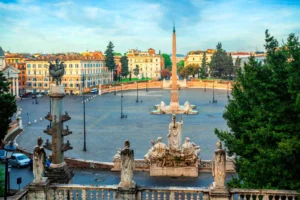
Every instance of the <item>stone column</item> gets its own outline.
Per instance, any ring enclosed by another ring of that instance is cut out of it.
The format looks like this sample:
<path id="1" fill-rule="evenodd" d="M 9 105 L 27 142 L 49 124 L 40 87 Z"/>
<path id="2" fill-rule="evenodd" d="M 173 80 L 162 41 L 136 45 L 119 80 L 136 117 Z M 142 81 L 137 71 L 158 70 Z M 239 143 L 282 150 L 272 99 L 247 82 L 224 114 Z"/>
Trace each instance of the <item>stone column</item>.
<path id="1" fill-rule="evenodd" d="M 12 78 L 13 82 L 12 87 L 14 97 L 16 95 L 15 90 L 15 78 Z"/>
<path id="2" fill-rule="evenodd" d="M 16 80 L 16 97 L 19 98 L 19 82 L 17 77 Z"/>
<path id="3" fill-rule="evenodd" d="M 216 145 L 217 146 L 217 150 L 215 150 L 214 155 L 214 157 L 212 161 L 212 174 L 214 177 L 214 181 L 210 188 L 210 200 L 230 200 L 230 194 L 225 185 L 226 173 L 226 154 L 224 150 L 222 148 L 222 144 L 219 140 Z"/>
<path id="4" fill-rule="evenodd" d="M 30 200 L 41 200 L 50 199 L 46 197 L 49 190 L 50 182 L 47 178 L 44 178 L 45 181 L 44 181 L 40 183 L 31 183 L 25 188 L 28 189 L 28 193 L 27 198 Z"/>
<path id="5" fill-rule="evenodd" d="M 64 137 L 72 133 L 67 126 L 65 130 L 63 127 L 63 122 L 67 121 L 71 119 L 67 112 L 63 113 L 64 107 L 63 99 L 65 95 L 64 87 L 61 85 L 57 86 L 52 84 L 50 94 L 52 104 L 51 111 L 45 118 L 52 121 L 52 128 L 48 127 L 44 132 L 45 133 L 52 136 L 52 144 L 48 140 L 45 146 L 45 148 L 52 150 L 52 157 L 50 167 L 45 171 L 45 176 L 48 177 L 51 183 L 69 183 L 74 175 L 73 172 L 67 165 L 64 161 L 64 151 L 72 149 L 70 142 L 64 143 Z"/>

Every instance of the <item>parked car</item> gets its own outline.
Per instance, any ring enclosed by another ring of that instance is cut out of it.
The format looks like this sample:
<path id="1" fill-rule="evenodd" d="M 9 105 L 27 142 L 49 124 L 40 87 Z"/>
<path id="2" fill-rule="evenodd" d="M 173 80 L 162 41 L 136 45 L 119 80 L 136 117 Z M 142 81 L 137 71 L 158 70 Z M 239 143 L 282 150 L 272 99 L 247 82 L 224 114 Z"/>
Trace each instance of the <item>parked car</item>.
<path id="1" fill-rule="evenodd" d="M 23 98 L 27 98 L 30 94 L 29 93 L 25 93 L 20 96 Z"/>
<path id="2" fill-rule="evenodd" d="M 37 93 L 36 97 L 40 98 L 44 96 L 42 94 L 38 94 Z"/>
<path id="3" fill-rule="evenodd" d="M 7 152 L 4 150 L 0 150 L 0 161 L 3 162 L 5 160 Z"/>
<path id="4" fill-rule="evenodd" d="M 19 153 L 14 153 L 9 160 L 9 164 L 13 165 L 11 166 L 16 166 L 18 168 L 25 166 L 29 166 L 28 165 L 30 161 L 30 160 L 25 154 Z"/>

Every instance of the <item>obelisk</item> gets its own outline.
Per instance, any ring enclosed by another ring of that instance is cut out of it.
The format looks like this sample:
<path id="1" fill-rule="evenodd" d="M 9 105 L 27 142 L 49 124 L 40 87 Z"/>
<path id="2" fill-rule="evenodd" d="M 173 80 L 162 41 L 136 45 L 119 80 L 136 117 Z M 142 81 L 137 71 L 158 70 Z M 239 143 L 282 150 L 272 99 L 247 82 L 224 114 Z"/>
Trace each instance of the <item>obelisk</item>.
<path id="1" fill-rule="evenodd" d="M 173 25 L 172 45 L 172 84 L 171 95 L 170 110 L 174 111 L 179 110 L 178 94 L 177 81 L 177 72 L 176 55 L 176 38 L 175 25 Z"/>

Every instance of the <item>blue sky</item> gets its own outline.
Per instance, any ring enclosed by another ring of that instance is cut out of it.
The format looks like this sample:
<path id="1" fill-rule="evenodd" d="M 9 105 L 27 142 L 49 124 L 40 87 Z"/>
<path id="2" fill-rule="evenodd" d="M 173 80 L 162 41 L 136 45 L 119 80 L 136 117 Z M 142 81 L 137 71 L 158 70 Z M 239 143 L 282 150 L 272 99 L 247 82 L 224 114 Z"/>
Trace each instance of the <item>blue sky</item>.
<path id="1" fill-rule="evenodd" d="M 115 51 L 123 53 L 132 48 L 137 48 L 141 50 L 146 50 L 151 47 L 166 53 L 171 53 L 171 39 L 173 20 L 176 24 L 177 40 L 177 52 L 185 54 L 192 50 L 204 50 L 208 48 L 215 48 L 217 42 L 222 42 L 224 49 L 228 51 L 245 51 L 264 50 L 264 29 L 269 29 L 271 34 L 275 36 L 279 41 L 286 39 L 289 33 L 293 32 L 300 36 L 300 0 L 288 0 L 284 1 L 274 0 L 172 0 L 94 0 L 90 1 L 76 0 L 46 0 L 42 1 L 36 0 L 0 0 L 0 45 L 4 49 L 13 52 L 27 52 L 31 53 L 38 52 L 48 53 L 57 52 L 78 52 L 100 50 L 104 52 L 109 41 L 113 42 L 115 46 Z"/>

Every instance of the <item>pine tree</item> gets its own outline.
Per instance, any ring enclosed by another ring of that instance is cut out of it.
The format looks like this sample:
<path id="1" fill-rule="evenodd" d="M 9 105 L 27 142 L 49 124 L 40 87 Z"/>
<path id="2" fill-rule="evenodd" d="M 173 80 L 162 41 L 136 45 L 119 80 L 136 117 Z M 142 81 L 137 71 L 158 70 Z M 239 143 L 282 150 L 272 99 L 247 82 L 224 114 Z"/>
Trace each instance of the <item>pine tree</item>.
<path id="1" fill-rule="evenodd" d="M 222 44 L 219 42 L 216 47 L 216 51 L 213 55 L 210 64 L 210 74 L 215 77 L 219 77 L 220 78 L 225 75 L 227 67 L 228 67 L 228 57 L 225 50 L 222 49 Z"/>
<path id="2" fill-rule="evenodd" d="M 290 34 L 286 42 L 279 48 L 277 40 L 266 31 L 266 38 L 267 62 L 264 66 L 259 62 L 255 61 L 255 57 L 250 57 L 249 62 L 245 64 L 243 71 L 239 69 L 232 93 L 232 98 L 227 105 L 223 116 L 226 120 L 230 131 L 215 130 L 216 135 L 224 142 L 230 153 L 235 153 L 237 157 L 236 162 L 236 170 L 238 174 L 238 178 L 230 182 L 228 186 L 235 187 L 255 188 L 300 189 L 300 136 L 299 132 L 300 128 L 300 107 L 299 103 L 300 95 L 300 44 L 297 37 L 293 34 Z"/>
<path id="3" fill-rule="evenodd" d="M 10 119 L 17 110 L 17 107 L 15 98 L 10 92 L 9 94 L 10 86 L 10 81 L 9 83 L 1 70 L 0 72 L 0 123 L 0 141 L 4 138 L 9 128 L 9 124 L 11 123 L 11 119 Z"/>
<path id="4" fill-rule="evenodd" d="M 114 49 L 113 51 L 114 46 L 112 42 L 110 41 L 105 52 L 105 59 L 106 65 L 110 71 L 114 71 L 115 69 L 116 63 L 115 65 L 114 56 Z"/>
<path id="5" fill-rule="evenodd" d="M 207 76 L 207 63 L 206 52 L 204 52 L 201 65 L 199 76 L 201 79 L 205 79 Z"/>
<path id="6" fill-rule="evenodd" d="M 128 66 L 128 60 L 127 56 L 122 56 L 120 60 L 122 68 L 121 69 L 121 73 L 122 77 L 127 77 L 129 73 Z"/>

